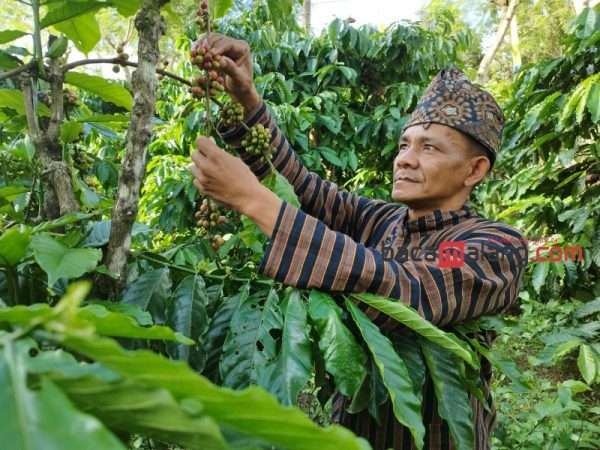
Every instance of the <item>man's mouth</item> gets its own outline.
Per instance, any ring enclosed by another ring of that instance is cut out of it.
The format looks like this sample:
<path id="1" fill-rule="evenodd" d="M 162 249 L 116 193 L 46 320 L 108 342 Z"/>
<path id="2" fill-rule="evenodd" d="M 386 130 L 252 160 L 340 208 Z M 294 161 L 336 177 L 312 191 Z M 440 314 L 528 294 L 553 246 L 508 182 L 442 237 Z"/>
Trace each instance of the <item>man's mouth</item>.
<path id="1" fill-rule="evenodd" d="M 410 182 L 414 183 L 418 182 L 417 180 L 409 177 L 403 176 L 397 176 L 394 181 L 396 182 L 401 181 Z"/>

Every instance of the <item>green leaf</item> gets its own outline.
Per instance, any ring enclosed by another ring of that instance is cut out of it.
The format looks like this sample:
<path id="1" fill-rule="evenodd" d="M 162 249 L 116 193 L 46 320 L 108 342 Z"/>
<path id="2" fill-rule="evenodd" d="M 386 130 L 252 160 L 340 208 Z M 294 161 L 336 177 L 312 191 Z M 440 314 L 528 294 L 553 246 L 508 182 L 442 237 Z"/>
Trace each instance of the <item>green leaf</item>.
<path id="1" fill-rule="evenodd" d="M 550 264 L 549 262 L 539 262 L 535 264 L 531 279 L 532 285 L 534 287 L 535 291 L 539 293 L 541 288 L 545 283 L 546 278 L 549 272 Z"/>
<path id="2" fill-rule="evenodd" d="M 317 447 L 321 450 L 369 450 L 369 445 L 362 439 L 357 438 L 348 430 L 339 426 L 320 427 L 314 423 L 300 409 L 281 406 L 275 398 L 265 392 L 262 388 L 255 386 L 239 391 L 216 386 L 181 362 L 171 360 L 151 351 L 128 351 L 123 349 L 112 339 L 70 333 L 63 335 L 61 340 L 67 347 L 100 363 L 132 382 L 167 389 L 177 400 L 190 399 L 198 402 L 204 407 L 203 412 L 221 424 L 235 431 L 266 440 L 274 445 L 292 450 L 313 450 Z"/>
<path id="3" fill-rule="evenodd" d="M 420 316 L 415 310 L 399 301 L 390 300 L 382 297 L 366 293 L 352 294 L 352 298 L 361 301 L 393 318 L 418 334 L 426 338 L 448 350 L 466 362 L 475 369 L 479 369 L 479 361 L 477 355 L 471 350 L 467 344 L 459 339 L 455 335 L 443 331 Z"/>
<path id="4" fill-rule="evenodd" d="M 94 12 L 81 15 L 65 21 L 55 24 L 54 28 L 61 32 L 73 42 L 77 49 L 86 54 L 93 50 L 101 38 L 101 32 Z"/>
<path id="5" fill-rule="evenodd" d="M 596 359 L 592 350 L 591 347 L 583 343 L 580 347 L 579 354 L 577 360 L 577 365 L 582 376 L 585 382 L 589 385 L 593 383 L 596 377 Z"/>
<path id="6" fill-rule="evenodd" d="M 309 298 L 309 315 L 318 333 L 319 339 L 318 346 L 325 362 L 325 368 L 334 378 L 336 387 L 344 396 L 351 397 L 355 394 L 366 374 L 366 356 L 363 350 L 357 342 L 350 330 L 342 323 L 341 309 L 329 295 L 312 289 Z"/>
<path id="7" fill-rule="evenodd" d="M 40 24 L 41 28 L 43 28 L 63 22 L 83 15 L 87 13 L 94 12 L 103 7 L 109 6 L 111 4 L 91 0 L 81 1 L 73 1 L 66 0 L 59 2 L 50 2 L 50 8 L 47 14 L 41 19 Z"/>
<path id="8" fill-rule="evenodd" d="M 593 122 L 596 123 L 600 122 L 600 81 L 596 81 L 591 88 L 589 95 L 587 99 L 587 107 L 590 114 Z"/>
<path id="9" fill-rule="evenodd" d="M 275 290 L 271 290 L 263 306 L 263 297 L 254 295 L 249 297 L 244 294 L 239 306 L 232 316 L 227 337 L 222 348 L 222 357 L 219 369 L 224 385 L 237 389 L 244 388 L 252 384 L 257 384 L 277 395 L 272 379 L 283 375 L 277 371 L 278 353 L 281 343 L 281 337 L 283 326 L 283 317 L 279 304 L 279 298 Z"/>
<path id="10" fill-rule="evenodd" d="M 27 249 L 31 240 L 31 233 L 30 229 L 24 226 L 14 227 L 7 230 L 0 236 L 0 265 L 10 266 L 14 266 L 22 260 L 27 253 Z"/>
<path id="11" fill-rule="evenodd" d="M 98 334 L 106 336 L 126 338 L 136 338 L 141 339 L 177 341 L 182 345 L 193 345 L 195 342 L 184 335 L 165 326 L 152 326 L 148 327 L 140 326 L 136 320 L 131 316 L 123 313 L 112 311 L 101 305 L 97 304 L 92 304 L 79 309 L 76 316 L 93 324 Z"/>
<path id="12" fill-rule="evenodd" d="M 3 107 L 15 110 L 18 114 L 25 115 L 25 103 L 23 94 L 20 90 L 12 89 L 0 88 L 0 104 Z M 37 103 L 37 111 L 40 116 L 50 117 L 50 111 L 47 106 L 41 103 Z"/>
<path id="13" fill-rule="evenodd" d="M 60 128 L 60 138 L 63 144 L 75 142 L 83 132 L 83 124 L 79 122 L 73 121 L 67 121 L 63 122 Z"/>
<path id="14" fill-rule="evenodd" d="M 82 249 L 80 248 L 70 249 L 54 239 L 49 234 L 38 234 L 33 237 L 30 245 L 33 251 L 35 260 L 48 275 L 48 284 L 51 288 L 59 278 L 72 279 L 91 271 L 96 267 L 102 256 L 101 251 L 94 249 Z"/>
<path id="15" fill-rule="evenodd" d="M 423 449 L 425 432 L 421 414 L 421 402 L 415 393 L 415 389 L 405 364 L 395 351 L 392 344 L 357 306 L 347 299 L 346 306 L 357 326 L 364 340 L 372 354 L 384 384 L 388 390 L 396 419 L 410 430 L 417 449 Z"/>
<path id="16" fill-rule="evenodd" d="M 93 448 L 111 450 L 126 450 L 116 437 L 109 432 L 100 421 L 93 417 L 78 411 L 64 394 L 55 384 L 45 378 L 41 379 L 37 390 L 30 389 L 27 383 L 26 359 L 31 348 L 29 341 L 22 340 L 16 342 L 6 341 L 0 355 L 0 420 L 0 442 L 9 443 L 11 450 L 79 450 L 85 448 Z"/>
<path id="17" fill-rule="evenodd" d="M 233 6 L 233 0 L 210 0 L 209 3 L 211 15 L 212 18 L 219 18 L 225 15 L 229 9 Z"/>
<path id="18" fill-rule="evenodd" d="M 421 347 L 429 373 L 433 381 L 439 415 L 447 422 L 456 450 L 472 450 L 475 446 L 473 414 L 468 392 L 464 388 L 461 382 L 461 367 L 462 363 L 456 356 L 437 345 L 425 339 L 420 339 Z"/>
<path id="19" fill-rule="evenodd" d="M 333 149 L 326 147 L 319 147 L 318 149 L 320 154 L 328 161 L 338 167 L 342 167 L 342 169 L 345 165 L 343 161 L 338 157 L 337 153 Z"/>
<path id="20" fill-rule="evenodd" d="M 600 296 L 592 301 L 588 302 L 578 309 L 576 310 L 574 314 L 576 318 L 583 318 L 596 313 L 600 312 Z"/>
<path id="21" fill-rule="evenodd" d="M 469 341 L 480 354 L 484 357 L 497 369 L 511 380 L 519 391 L 526 392 L 531 389 L 530 383 L 526 381 L 515 361 L 501 357 L 492 350 L 489 349 L 480 344 L 477 339 L 469 339 Z"/>
<path id="22" fill-rule="evenodd" d="M 277 196 L 291 205 L 300 208 L 300 203 L 296 194 L 293 187 L 285 177 L 277 172 L 276 171 L 273 187 L 273 191 Z"/>
<path id="23" fill-rule="evenodd" d="M 78 72 L 68 72 L 65 76 L 65 82 L 78 87 L 99 96 L 104 100 L 125 108 L 130 111 L 132 107 L 132 97 L 127 89 L 115 82 L 110 82 L 101 77 Z"/>
<path id="24" fill-rule="evenodd" d="M 50 377 L 70 398 L 72 402 L 82 409 L 95 416 L 112 429 L 130 433 L 138 433 L 160 441 L 178 444 L 188 449 L 222 449 L 227 448 L 216 423 L 208 417 L 202 415 L 202 407 L 199 402 L 183 400 L 179 402 L 166 390 L 124 380 L 119 375 L 97 363 L 89 364 L 78 362 L 68 353 L 60 351 L 42 352 L 26 361 L 30 372 Z"/>
<path id="25" fill-rule="evenodd" d="M 170 318 L 169 323 L 175 331 L 186 337 L 191 344 L 195 344 L 195 348 L 179 344 L 172 349 L 172 356 L 185 361 L 189 361 L 192 366 L 196 368 L 202 368 L 204 361 L 204 352 L 198 348 L 201 336 L 206 332 L 208 325 L 208 318 L 206 310 L 208 299 L 206 294 L 204 281 L 199 274 L 188 276 L 181 281 L 173 294 L 172 300 L 170 304 Z"/>
<path id="26" fill-rule="evenodd" d="M 122 297 L 121 302 L 125 304 L 132 304 L 137 306 L 144 311 L 149 311 L 154 319 L 156 323 L 165 323 L 166 307 L 166 301 L 170 296 L 171 282 L 168 269 L 162 268 L 144 273 L 133 282 L 128 285 L 125 290 Z"/>
<path id="27" fill-rule="evenodd" d="M 270 391 L 275 392 L 282 403 L 287 405 L 296 404 L 298 395 L 301 389 L 305 387 L 311 375 L 312 369 L 312 360 L 306 308 L 300 297 L 300 291 L 293 289 L 287 299 L 287 307 L 284 313 L 285 320 L 283 326 L 281 340 L 281 349 L 278 359 L 276 377 L 272 381 L 273 385 Z"/>
<path id="28" fill-rule="evenodd" d="M 16 57 L 7 52 L 3 50 L 0 50 L 0 69 L 8 70 L 16 68 L 22 64 L 22 61 Z"/>
<path id="29" fill-rule="evenodd" d="M 204 345 L 204 349 L 207 355 L 205 368 L 203 373 L 213 380 L 219 380 L 218 368 L 219 360 L 222 354 L 223 345 L 232 330 L 230 325 L 233 315 L 238 309 L 240 305 L 248 296 L 248 285 L 245 285 L 234 295 L 223 300 L 211 317 L 208 330 L 203 338 Z"/>
<path id="30" fill-rule="evenodd" d="M 116 8 L 120 15 L 124 17 L 130 17 L 136 13 L 140 6 L 140 0 L 112 0 L 112 3 Z"/>
<path id="31" fill-rule="evenodd" d="M 23 31 L 17 30 L 2 30 L 4 31 L 0 31 L 0 44 L 4 44 L 10 42 L 23 36 L 28 34 L 29 33 Z"/>

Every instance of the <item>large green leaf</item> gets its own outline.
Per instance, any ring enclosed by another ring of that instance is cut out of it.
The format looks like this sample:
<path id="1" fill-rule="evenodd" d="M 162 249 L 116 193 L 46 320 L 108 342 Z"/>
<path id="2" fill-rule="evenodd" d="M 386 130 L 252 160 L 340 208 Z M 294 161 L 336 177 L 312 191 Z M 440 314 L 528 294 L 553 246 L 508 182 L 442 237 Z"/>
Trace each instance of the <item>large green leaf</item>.
<path id="1" fill-rule="evenodd" d="M 63 21 L 54 25 L 55 28 L 69 38 L 82 53 L 88 54 L 97 44 L 101 38 L 101 33 L 100 28 L 95 16 L 95 11 L 78 16 L 68 20 Z"/>
<path id="2" fill-rule="evenodd" d="M 219 361 L 223 349 L 223 345 L 227 338 L 231 328 L 230 326 L 233 315 L 238 310 L 240 303 L 244 301 L 248 296 L 248 286 L 246 285 L 234 296 L 225 298 L 211 316 L 209 327 L 203 339 L 207 359 L 204 372 L 211 380 L 215 381 L 219 380 Z"/>
<path id="3" fill-rule="evenodd" d="M 587 107 L 590 114 L 593 122 L 596 123 L 600 122 L 600 80 L 598 80 L 592 86 L 587 99 Z"/>
<path id="4" fill-rule="evenodd" d="M 371 353 L 390 396 L 395 417 L 398 421 L 409 429 L 413 437 L 415 445 L 418 449 L 423 449 L 425 432 L 421 414 L 421 402 L 415 393 L 415 389 L 405 364 L 395 351 L 393 346 L 389 339 L 383 335 L 375 324 L 350 300 L 346 300 L 346 306 L 359 329 L 363 338 Z"/>
<path id="5" fill-rule="evenodd" d="M 203 349 L 199 348 L 201 336 L 206 332 L 208 325 L 208 318 L 206 308 L 208 301 L 205 289 L 205 282 L 199 274 L 188 276 L 181 281 L 175 290 L 170 306 L 169 323 L 173 329 L 182 335 L 187 337 L 194 346 L 178 344 L 172 347 L 172 354 L 175 358 L 190 362 L 191 367 L 199 369 L 203 368 L 205 357 Z"/>
<path id="6" fill-rule="evenodd" d="M 89 322 L 99 334 L 112 337 L 167 340 L 180 342 L 181 344 L 190 345 L 195 342 L 165 326 L 142 326 L 130 315 L 110 310 L 100 304 L 91 304 L 76 310 L 73 318 Z M 46 322 L 54 317 L 54 311 L 47 303 L 26 306 L 22 305 L 0 309 L 0 322 L 26 327 Z"/>
<path id="7" fill-rule="evenodd" d="M 7 108 L 15 110 L 18 114 L 25 115 L 25 103 L 23 94 L 20 90 L 14 89 L 0 88 L 0 107 Z M 50 111 L 47 106 L 41 103 L 37 103 L 37 111 L 40 116 L 50 116 Z"/>
<path id="8" fill-rule="evenodd" d="M 583 343 L 580 347 L 579 353 L 577 361 L 577 365 L 582 376 L 585 381 L 590 386 L 594 381 L 597 375 L 596 372 L 597 369 L 596 364 L 596 358 L 591 347 Z"/>
<path id="9" fill-rule="evenodd" d="M 111 82 L 102 77 L 79 72 L 71 72 L 65 73 L 65 82 L 97 95 L 104 100 L 125 108 L 130 111 L 132 107 L 132 97 L 128 90 L 116 82 Z"/>
<path id="10" fill-rule="evenodd" d="M 284 322 L 281 339 L 281 351 L 278 358 L 278 368 L 270 392 L 276 392 L 279 399 L 285 404 L 296 404 L 298 394 L 308 381 L 312 372 L 312 359 L 306 308 L 300 296 L 300 291 L 293 289 L 287 299 L 287 306 L 284 313 Z"/>
<path id="11" fill-rule="evenodd" d="M 46 233 L 36 235 L 32 238 L 30 246 L 33 251 L 35 260 L 48 275 L 48 285 L 52 287 L 59 278 L 71 279 L 76 278 L 95 269 L 102 256 L 102 252 L 95 249 L 68 248 Z"/>
<path id="12" fill-rule="evenodd" d="M 268 390 L 273 390 L 272 378 L 283 376 L 277 370 L 277 359 L 281 345 L 281 338 L 276 338 L 281 335 L 283 327 L 283 317 L 279 304 L 279 298 L 275 290 L 271 290 L 265 303 L 262 296 L 254 295 L 243 299 L 231 319 L 230 328 L 222 349 L 223 353 L 219 368 L 224 385 L 237 389 L 246 387 L 252 384 L 257 384 Z M 276 396 L 278 392 L 272 391 Z"/>
<path id="13" fill-rule="evenodd" d="M 341 316 L 342 310 L 329 295 L 312 289 L 309 298 L 309 315 L 318 333 L 319 339 L 318 346 L 325 362 L 326 369 L 334 378 L 337 389 L 345 396 L 352 397 L 359 387 L 366 374 L 366 355 L 348 328 L 343 324 Z"/>
<path id="14" fill-rule="evenodd" d="M 459 339 L 455 335 L 443 331 L 420 316 L 415 310 L 399 301 L 394 301 L 378 296 L 366 293 L 352 294 L 352 298 L 359 300 L 395 319 L 418 334 L 436 343 L 442 347 L 450 351 L 465 361 L 474 368 L 479 368 L 479 361 L 477 355 L 470 349 L 468 345 Z"/>
<path id="15" fill-rule="evenodd" d="M 436 396 L 438 413 L 447 422 L 456 450 L 472 450 L 475 446 L 473 413 L 468 393 L 461 381 L 461 367 L 464 363 L 451 353 L 434 343 L 426 339 L 420 339 L 421 347 L 429 373 L 432 379 Z"/>
<path id="16" fill-rule="evenodd" d="M 59 2 L 49 2 L 50 7 L 48 13 L 41 19 L 40 24 L 41 28 L 43 28 L 76 18 L 85 14 L 92 12 L 94 12 L 103 7 L 110 6 L 110 3 L 91 0 L 77 1 L 64 0 Z"/>
<path id="17" fill-rule="evenodd" d="M 5 341 L 0 356 L 0 421 L 0 442 L 9 445 L 11 450 L 79 450 L 85 448 L 91 448 L 111 450 L 125 450 L 125 448 L 115 436 L 105 429 L 102 423 L 93 417 L 78 411 L 56 385 L 43 377 L 35 390 L 30 388 L 27 383 L 26 359 L 32 346 L 29 341 L 22 340 L 17 342 Z"/>
<path id="18" fill-rule="evenodd" d="M 29 33 L 23 31 L 17 30 L 2 30 L 4 31 L 0 31 L 0 44 L 4 44 L 19 38 L 23 36 L 28 34 Z"/>
<path id="19" fill-rule="evenodd" d="M 158 354 L 146 350 L 126 351 L 111 339 L 72 333 L 57 336 L 66 346 L 79 353 L 99 362 L 132 382 L 166 389 L 179 401 L 186 399 L 197 400 L 204 408 L 203 412 L 220 423 L 236 431 L 261 438 L 277 446 L 292 450 L 313 450 L 317 448 L 324 450 L 366 450 L 370 448 L 367 442 L 354 436 L 349 430 L 338 426 L 320 427 L 314 423 L 299 409 L 280 405 L 274 398 L 259 387 L 253 386 L 241 391 L 235 391 L 214 385 L 181 362 L 169 360 Z"/>
<path id="20" fill-rule="evenodd" d="M 165 323 L 166 315 L 167 300 L 170 296 L 171 282 L 168 269 L 162 268 L 144 273 L 133 282 L 128 285 L 123 294 L 121 302 L 127 304 L 132 304 L 137 306 L 144 311 L 149 311 L 154 319 L 156 323 Z"/>
<path id="21" fill-rule="evenodd" d="M 25 257 L 31 238 L 31 233 L 29 228 L 25 227 L 12 227 L 0 235 L 0 265 L 6 265 L 13 266 L 20 262 Z"/>

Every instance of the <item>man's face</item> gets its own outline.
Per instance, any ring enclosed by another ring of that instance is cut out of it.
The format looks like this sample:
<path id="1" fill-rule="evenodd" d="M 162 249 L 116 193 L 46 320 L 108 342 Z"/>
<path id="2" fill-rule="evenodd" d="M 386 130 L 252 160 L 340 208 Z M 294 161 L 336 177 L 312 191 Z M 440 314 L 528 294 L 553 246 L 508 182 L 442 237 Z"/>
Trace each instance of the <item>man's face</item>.
<path id="1" fill-rule="evenodd" d="M 438 208 L 454 196 L 469 192 L 469 188 L 465 186 L 465 180 L 470 173 L 470 161 L 472 157 L 468 139 L 459 132 L 449 127 L 433 123 L 426 128 L 422 125 L 416 125 L 408 128 L 402 136 L 399 142 L 399 150 L 394 162 L 393 175 L 392 199 L 403 203 L 412 208 Z"/>

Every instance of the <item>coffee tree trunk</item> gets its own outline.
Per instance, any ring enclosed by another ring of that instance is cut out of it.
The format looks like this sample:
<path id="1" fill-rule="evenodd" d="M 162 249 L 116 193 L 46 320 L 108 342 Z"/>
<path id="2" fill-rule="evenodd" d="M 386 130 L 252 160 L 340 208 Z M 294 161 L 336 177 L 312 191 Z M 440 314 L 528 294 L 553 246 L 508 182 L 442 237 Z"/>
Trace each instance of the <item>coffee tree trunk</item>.
<path id="1" fill-rule="evenodd" d="M 135 19 L 135 25 L 138 32 L 138 66 L 132 75 L 132 86 L 134 98 L 131 120 L 127 133 L 125 154 L 120 173 L 116 200 L 113 208 L 110 238 L 105 258 L 106 267 L 118 278 L 108 281 L 110 294 L 115 295 L 127 280 L 127 259 L 131 244 L 131 232 L 138 210 L 138 204 L 145 167 L 146 148 L 150 141 L 152 129 L 152 119 L 155 109 L 157 84 L 156 69 L 159 58 L 159 40 L 164 31 L 164 26 L 160 13 L 160 6 L 165 2 L 161 0 L 143 0 L 142 6 Z"/>
<path id="2" fill-rule="evenodd" d="M 477 75 L 477 81 L 480 83 L 485 83 L 488 79 L 488 69 L 498 49 L 503 41 L 509 26 L 515 13 L 519 0 L 510 0 L 503 19 L 500 23 L 492 44 L 488 51 L 483 58 L 480 64 Z"/>
<path id="3" fill-rule="evenodd" d="M 60 140 L 60 127 L 64 118 L 63 89 L 63 73 L 56 61 L 51 61 L 48 74 L 50 85 L 51 113 L 50 121 L 44 130 L 40 125 L 35 106 L 36 99 L 33 79 L 29 73 L 23 78 L 21 84 L 24 96 L 25 108 L 28 132 L 36 152 L 36 159 L 39 165 L 39 175 L 43 193 L 42 217 L 46 219 L 53 219 L 68 213 L 77 212 L 80 208 L 73 189 L 69 167 L 63 159 L 63 152 Z"/>

